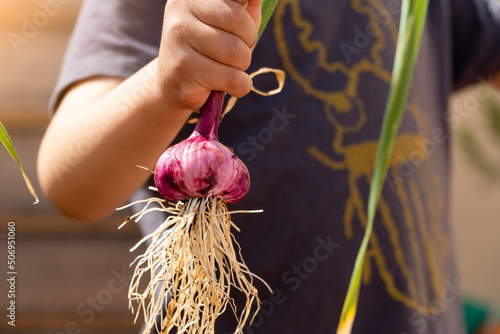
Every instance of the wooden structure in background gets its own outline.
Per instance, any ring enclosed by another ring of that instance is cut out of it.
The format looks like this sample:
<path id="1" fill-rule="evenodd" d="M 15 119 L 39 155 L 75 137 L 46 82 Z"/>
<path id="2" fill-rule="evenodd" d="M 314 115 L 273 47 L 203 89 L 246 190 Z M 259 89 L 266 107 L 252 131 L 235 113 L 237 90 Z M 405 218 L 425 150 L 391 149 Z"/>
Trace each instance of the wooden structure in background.
<path id="1" fill-rule="evenodd" d="M 8 326 L 5 316 L 0 322 L 0 333 L 47 334 L 77 333 L 94 334 L 112 333 L 137 334 L 141 326 L 132 324 L 134 317 L 128 309 L 127 290 L 131 270 L 128 266 L 136 254 L 130 254 L 129 250 L 139 239 L 137 227 L 132 223 L 122 230 L 116 230 L 127 212 L 121 213 L 105 221 L 93 224 L 83 224 L 70 221 L 60 216 L 42 195 L 40 204 L 34 207 L 15 164 L 0 145 L 0 262 L 7 258 L 5 236 L 8 221 L 16 221 L 17 263 L 16 300 L 17 310 L 16 327 Z M 58 75 L 60 63 L 81 3 L 80 0 L 61 1 L 55 0 L 0 0 L 0 118 L 10 133 L 26 169 L 40 196 L 41 192 L 37 183 L 35 166 L 38 147 L 49 118 L 47 104 Z M 0 286 L 0 307 L 5 311 L 8 302 L 6 281 L 2 279 Z M 24 38 L 23 43 L 12 45 L 12 36 Z M 25 26 L 31 24 L 35 25 L 37 31 L 30 33 Z"/>

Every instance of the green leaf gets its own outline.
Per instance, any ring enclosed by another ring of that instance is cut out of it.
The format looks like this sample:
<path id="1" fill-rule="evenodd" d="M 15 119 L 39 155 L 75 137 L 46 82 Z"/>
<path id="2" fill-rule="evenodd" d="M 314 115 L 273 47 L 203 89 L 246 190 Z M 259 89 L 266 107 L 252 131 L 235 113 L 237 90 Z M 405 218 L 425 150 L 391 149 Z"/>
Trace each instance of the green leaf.
<path id="1" fill-rule="evenodd" d="M 20 160 L 12 143 L 12 141 L 5 128 L 0 121 L 0 140 L 16 162 L 17 163 L 26 184 L 28 188 L 35 200 L 34 204 L 38 204 L 39 200 L 31 183 L 24 171 L 21 164 Z"/>
<path id="2" fill-rule="evenodd" d="M 373 228 L 373 224 L 379 199 L 383 186 L 392 151 L 400 125 L 415 64 L 417 57 L 426 16 L 429 0 L 403 0 L 399 34 L 388 100 L 386 107 L 371 184 L 368 202 L 367 215 L 367 224 L 364 237 L 358 252 L 343 308 L 337 332 L 339 334 L 346 334 L 351 332 L 356 313 L 363 267 L 369 242 Z"/>
<path id="3" fill-rule="evenodd" d="M 500 143 L 500 104 L 497 100 L 493 99 L 489 99 L 487 105 L 487 109 L 488 123 L 490 127 L 491 132 Z"/>
<path id="4" fill-rule="evenodd" d="M 458 142 L 469 162 L 480 172 L 491 181 L 496 181 L 499 177 L 498 167 L 490 160 L 475 136 L 474 137 L 473 133 L 467 130 L 462 129 L 458 131 L 458 137 L 457 135 Z"/>
<path id="5" fill-rule="evenodd" d="M 258 34 L 258 38 L 260 39 L 272 15 L 273 14 L 279 0 L 263 0 L 262 5 L 262 19 Z"/>

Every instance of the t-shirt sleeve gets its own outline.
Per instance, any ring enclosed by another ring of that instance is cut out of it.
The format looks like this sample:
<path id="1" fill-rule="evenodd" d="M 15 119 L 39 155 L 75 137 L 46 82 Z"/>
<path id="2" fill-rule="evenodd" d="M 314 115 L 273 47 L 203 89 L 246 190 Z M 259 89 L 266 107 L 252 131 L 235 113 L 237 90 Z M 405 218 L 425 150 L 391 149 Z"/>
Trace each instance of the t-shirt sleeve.
<path id="1" fill-rule="evenodd" d="M 87 78 L 98 76 L 107 76 L 125 78 L 129 77 L 157 56 L 160 43 L 165 0 L 85 0 L 83 4 L 65 55 L 58 81 L 52 95 L 49 107 L 50 111 L 54 112 L 64 94 L 72 84 Z"/>
<path id="2" fill-rule="evenodd" d="M 492 74 L 500 70 L 500 3 L 495 0 L 452 0 L 452 18 L 454 62 L 454 82 L 457 89 L 477 81 L 479 77 L 487 78 Z"/>

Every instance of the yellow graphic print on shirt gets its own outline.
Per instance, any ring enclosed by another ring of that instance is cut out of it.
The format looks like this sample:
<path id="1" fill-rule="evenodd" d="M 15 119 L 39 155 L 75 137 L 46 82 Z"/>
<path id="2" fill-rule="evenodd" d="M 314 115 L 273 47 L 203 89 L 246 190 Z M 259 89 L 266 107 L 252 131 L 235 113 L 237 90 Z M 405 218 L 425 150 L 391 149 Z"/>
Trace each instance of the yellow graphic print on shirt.
<path id="1" fill-rule="evenodd" d="M 369 46 L 369 57 L 346 64 L 341 61 L 328 62 L 328 50 L 323 42 L 313 37 L 314 25 L 303 17 L 298 0 L 280 0 L 275 14 L 273 29 L 278 50 L 287 73 L 302 89 L 307 95 L 323 104 L 325 119 L 332 127 L 333 139 L 330 152 L 325 152 L 314 146 L 309 147 L 309 156 L 333 171 L 346 171 L 348 176 L 349 193 L 344 210 L 343 221 L 346 239 L 353 239 L 353 224 L 359 222 L 364 229 L 366 225 L 366 207 L 359 186 L 360 182 L 370 183 L 378 142 L 374 140 L 367 140 L 355 143 L 345 143 L 346 135 L 362 132 L 367 121 L 366 106 L 358 94 L 361 76 L 368 74 L 380 81 L 380 86 L 389 87 L 392 66 L 384 63 L 381 54 L 389 44 L 394 50 L 397 37 L 397 27 L 393 19 L 387 22 L 387 27 L 375 34 Z M 391 253 L 381 246 L 381 229 L 375 229 L 371 239 L 364 270 L 363 282 L 368 286 L 377 272 L 391 298 L 411 309 L 428 314 L 436 314 L 443 311 L 443 307 L 432 302 L 440 298 L 450 258 L 450 244 L 440 220 L 444 206 L 439 181 L 426 153 L 421 149 L 425 139 L 430 137 L 430 125 L 419 109 L 417 101 L 410 101 L 405 108 L 417 124 L 418 132 L 401 134 L 396 141 L 388 172 L 398 176 L 398 168 L 401 164 L 411 162 L 418 151 L 420 161 L 413 174 L 402 182 L 394 182 L 393 190 L 399 200 L 389 203 L 385 195 L 381 197 L 378 213 L 384 228 L 384 238 L 390 240 Z M 297 34 L 297 40 L 302 48 L 303 58 L 318 63 L 321 69 L 333 77 L 343 76 L 346 85 L 338 90 L 327 91 L 315 86 L 306 76 L 301 74 L 293 59 L 285 34 L 285 24 L 292 25 Z M 359 14 L 365 15 L 371 24 L 380 26 L 374 13 L 385 9 L 379 0 L 351 0 L 352 9 Z M 339 116 L 355 111 L 359 116 L 355 124 L 343 124 Z M 405 215 L 397 225 L 393 206 L 400 206 L 397 210 Z M 394 277 L 404 276 L 404 283 Z M 403 242 L 408 243 L 410 248 L 403 248 Z"/>

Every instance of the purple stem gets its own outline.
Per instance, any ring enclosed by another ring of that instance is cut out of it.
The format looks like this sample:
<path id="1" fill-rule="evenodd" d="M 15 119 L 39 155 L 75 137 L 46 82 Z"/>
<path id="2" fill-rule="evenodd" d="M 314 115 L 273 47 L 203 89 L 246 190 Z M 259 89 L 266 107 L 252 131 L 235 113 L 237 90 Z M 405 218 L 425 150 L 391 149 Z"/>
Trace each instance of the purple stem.
<path id="1" fill-rule="evenodd" d="M 220 121 L 225 93 L 220 91 L 212 91 L 207 101 L 201 109 L 199 119 L 195 128 L 196 133 L 197 132 L 202 136 L 207 139 L 217 139 L 218 133 L 218 126 Z"/>

